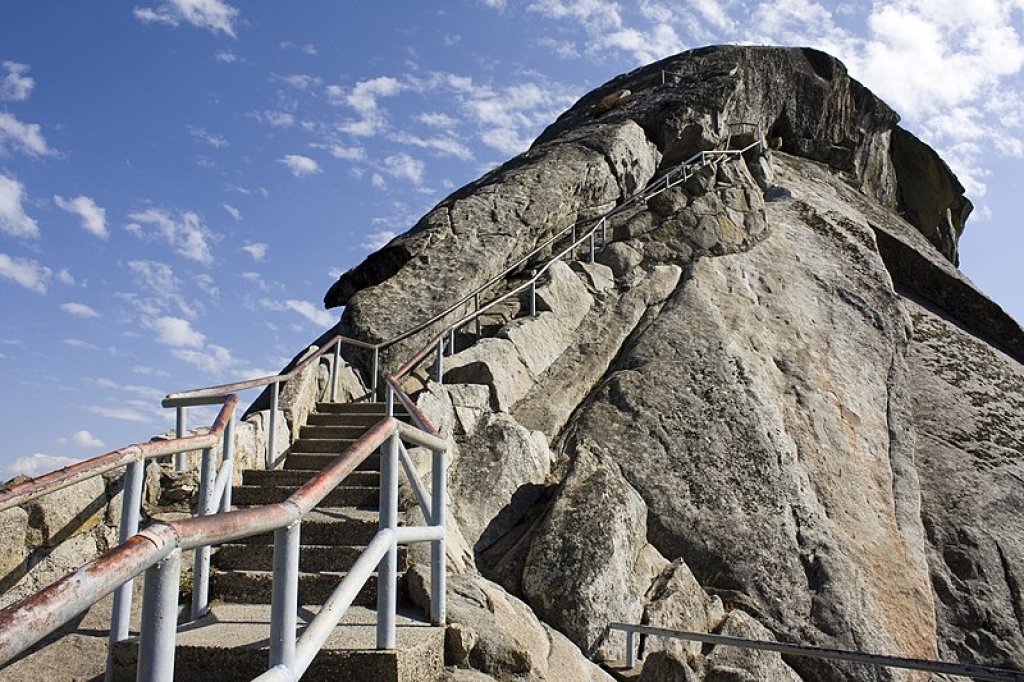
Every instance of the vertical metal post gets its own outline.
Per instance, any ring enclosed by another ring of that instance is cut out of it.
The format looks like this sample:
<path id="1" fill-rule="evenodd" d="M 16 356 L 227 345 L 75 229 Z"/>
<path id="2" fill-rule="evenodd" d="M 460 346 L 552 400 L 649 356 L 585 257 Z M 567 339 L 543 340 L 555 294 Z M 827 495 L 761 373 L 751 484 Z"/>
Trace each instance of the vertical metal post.
<path id="1" fill-rule="evenodd" d="M 439 341 L 436 348 L 435 371 L 436 380 L 438 384 L 443 384 L 443 345 L 444 345 L 443 341 Z"/>
<path id="2" fill-rule="evenodd" d="M 119 543 L 123 543 L 137 533 L 140 519 L 141 500 L 146 460 L 131 462 L 127 467 L 123 477 L 122 507 L 119 534 Z M 128 638 L 134 581 L 129 580 L 114 592 L 109 639 L 106 673 L 105 679 L 112 680 L 113 668 L 113 652 L 115 643 Z"/>
<path id="3" fill-rule="evenodd" d="M 331 379 L 331 383 L 330 402 L 337 402 L 338 381 L 340 373 L 341 355 L 341 342 L 339 338 L 335 346 L 332 366 Z"/>
<path id="4" fill-rule="evenodd" d="M 398 523 L 398 491 L 399 437 L 397 431 L 381 446 L 381 474 L 379 512 L 379 526 L 380 530 L 389 529 L 393 532 L 389 549 L 378 565 L 377 608 L 377 649 L 394 649 L 396 641 L 397 543 L 396 538 Z"/>
<path id="5" fill-rule="evenodd" d="M 475 319 L 475 336 L 478 341 L 481 337 L 481 322 L 480 317 L 478 314 Z M 474 295 L 474 306 L 475 312 L 479 312 L 480 308 L 479 298 L 479 294 Z"/>
<path id="6" fill-rule="evenodd" d="M 431 620 L 434 625 L 443 625 L 446 620 L 446 541 L 443 535 L 442 538 L 431 542 Z M 432 525 L 445 529 L 446 523 L 447 465 L 447 452 L 434 450 L 432 460 L 431 515 Z"/>
<path id="7" fill-rule="evenodd" d="M 607 246 L 607 219 L 603 217 L 601 221 L 602 229 L 602 245 L 601 243 L 602 252 Z"/>
<path id="8" fill-rule="evenodd" d="M 531 317 L 537 317 L 536 285 L 536 278 L 531 282 L 530 297 L 530 313 Z"/>
<path id="9" fill-rule="evenodd" d="M 456 328 L 452 327 L 449 331 L 448 348 L 448 355 L 450 356 L 456 353 L 455 341 L 456 335 Z"/>
<path id="10" fill-rule="evenodd" d="M 632 630 L 626 630 L 626 668 L 630 669 L 636 666 L 636 653 L 635 640 L 636 632 Z"/>
<path id="11" fill-rule="evenodd" d="M 268 441 L 266 451 L 266 460 L 265 469 L 272 469 L 275 464 L 275 456 L 277 416 L 279 401 L 279 383 L 275 381 L 271 386 L 271 404 L 268 434 Z"/>
<path id="12" fill-rule="evenodd" d="M 379 363 L 379 347 L 373 347 L 373 358 L 372 371 L 371 386 L 374 400 L 378 400 L 378 385 Z"/>
<path id="13" fill-rule="evenodd" d="M 137 666 L 136 680 L 151 682 L 173 682 L 177 607 L 181 565 L 181 549 L 175 549 L 165 559 L 146 571 L 144 584 L 145 588 L 142 615 L 142 623 Z"/>
<path id="14" fill-rule="evenodd" d="M 185 406 L 178 406 L 176 413 L 176 437 L 180 439 L 185 437 L 187 430 L 187 418 Z M 181 472 L 185 470 L 187 461 L 185 452 L 176 452 L 174 458 L 174 463 L 175 471 Z"/>
<path id="15" fill-rule="evenodd" d="M 234 439 L 236 416 L 236 412 L 233 410 L 225 429 L 222 450 L 222 461 L 227 462 L 233 462 L 234 454 Z M 229 511 L 232 505 L 232 483 L 230 480 L 225 487 L 220 507 L 221 511 Z"/>
<path id="16" fill-rule="evenodd" d="M 274 549 L 271 610 L 270 655 L 270 668 L 281 664 L 292 670 L 295 660 L 296 638 L 296 624 L 298 609 L 299 557 L 300 537 L 300 522 L 296 522 L 290 526 L 276 530 L 274 534 Z"/>
<path id="17" fill-rule="evenodd" d="M 592 230 L 589 237 L 589 263 L 592 264 L 595 262 L 595 234 Z"/>
<path id="18" fill-rule="evenodd" d="M 576 256 L 576 226 L 577 225 L 573 224 L 571 233 L 572 237 L 571 244 L 572 248 L 569 259 L 570 261 L 575 260 Z"/>
<path id="19" fill-rule="evenodd" d="M 394 417 L 394 390 L 390 382 L 386 385 L 386 399 L 385 403 L 386 407 L 386 417 Z"/>
<path id="20" fill-rule="evenodd" d="M 194 555 L 193 590 L 191 609 L 191 619 L 195 620 L 204 615 L 208 609 L 208 595 L 211 547 L 207 545 L 196 549 Z M 214 510 L 214 497 L 216 473 L 217 468 L 213 458 L 213 452 L 211 448 L 207 448 L 202 451 L 202 459 L 198 508 L 198 516 L 210 515 Z"/>

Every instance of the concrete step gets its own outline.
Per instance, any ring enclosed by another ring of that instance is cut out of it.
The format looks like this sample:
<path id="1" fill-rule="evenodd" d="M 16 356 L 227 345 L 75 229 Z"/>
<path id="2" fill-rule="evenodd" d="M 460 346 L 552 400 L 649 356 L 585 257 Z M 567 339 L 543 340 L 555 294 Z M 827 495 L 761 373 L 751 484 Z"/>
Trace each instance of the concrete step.
<path id="1" fill-rule="evenodd" d="M 359 433 L 348 437 L 317 438 L 301 437 L 292 444 L 290 453 L 325 453 L 337 456 L 356 441 L 355 440 L 364 432 L 360 431 Z"/>
<path id="2" fill-rule="evenodd" d="M 353 425 L 358 425 L 368 428 L 377 423 L 383 418 L 384 414 L 334 413 L 328 412 L 324 413 L 318 412 L 313 412 L 307 416 L 306 425 L 319 426 L 327 426 L 334 425 L 338 426 Z"/>
<path id="3" fill-rule="evenodd" d="M 386 682 L 426 682 L 443 678 L 443 650 L 444 628 L 431 626 L 421 615 L 411 612 L 400 613 L 397 625 L 397 648 L 391 651 L 376 651 L 375 611 L 353 605 L 332 633 L 323 649 L 302 677 L 303 682 L 343 682 L 372 680 Z M 261 606 L 216 604 L 208 616 L 178 628 L 174 678 L 193 682 L 241 682 L 250 680 L 262 674 L 268 667 L 269 609 Z M 115 680 L 127 682 L 135 679 L 135 665 L 137 658 L 137 641 L 133 639 L 117 644 L 114 651 Z M 319 609 L 306 607 L 298 617 L 300 630 Z"/>
<path id="4" fill-rule="evenodd" d="M 262 485 L 277 486 L 301 486 L 320 470 L 283 469 L 281 470 L 247 470 L 243 472 L 242 481 L 244 485 L 258 486 Z M 378 471 L 370 471 L 358 470 L 352 472 L 344 479 L 344 483 L 349 485 L 375 487 L 379 486 L 380 476 Z"/>
<path id="5" fill-rule="evenodd" d="M 378 530 L 379 521 L 378 512 L 345 507 L 337 508 L 320 508 L 312 511 L 304 517 L 301 524 L 300 535 L 302 542 L 311 545 L 365 545 L 371 540 Z M 252 545 L 273 545 L 273 533 L 267 533 L 240 539 L 238 543 Z"/>
<path id="6" fill-rule="evenodd" d="M 274 549 L 273 545 L 233 544 L 221 545 L 213 556 L 212 563 L 219 571 L 235 570 L 266 571 L 272 570 Z M 299 569 L 306 572 L 329 571 L 339 572 L 347 570 L 355 563 L 365 546 L 309 545 L 305 544 L 300 547 Z M 399 570 L 405 570 L 407 563 L 407 552 L 405 546 L 398 546 L 398 560 Z"/>
<path id="7" fill-rule="evenodd" d="M 271 604 L 273 575 L 271 571 L 255 571 L 233 570 L 226 572 L 214 572 L 210 581 L 210 592 L 213 597 L 234 604 Z M 326 601 L 347 573 L 336 571 L 321 571 L 319 572 L 300 572 L 299 577 L 299 605 L 319 605 Z M 354 603 L 366 606 L 375 605 L 377 596 L 377 575 L 372 574 L 360 591 Z M 404 575 L 400 575 L 398 582 L 398 600 L 405 601 L 406 595 Z"/>
<path id="8" fill-rule="evenodd" d="M 299 441 L 308 439 L 319 440 L 323 439 L 330 440 L 342 440 L 357 439 L 366 432 L 367 426 L 360 424 L 353 425 L 307 425 L 301 428 Z"/>
<path id="9" fill-rule="evenodd" d="M 334 452 L 322 452 L 306 450 L 297 450 L 293 447 L 292 451 L 287 455 L 284 465 L 284 470 L 309 470 L 320 471 L 341 453 L 347 445 Z M 379 453 L 373 452 L 366 459 L 357 466 L 356 471 L 374 471 L 379 472 L 380 468 Z"/>
<path id="10" fill-rule="evenodd" d="M 348 506 L 374 509 L 378 508 L 380 492 L 378 487 L 351 486 L 342 484 L 328 494 L 320 504 L 321 507 L 344 507 Z M 232 501 L 236 506 L 259 505 L 272 504 L 283 501 L 292 495 L 299 488 L 295 486 L 258 486 L 242 485 L 233 488 Z"/>
<path id="11" fill-rule="evenodd" d="M 357 402 L 353 403 L 319 403 L 316 408 L 316 412 L 322 413 L 378 415 L 383 416 L 386 412 L 386 405 L 382 402 L 369 403 L 365 402 Z M 402 405 L 396 402 L 394 409 L 395 416 L 406 416 L 406 411 Z"/>

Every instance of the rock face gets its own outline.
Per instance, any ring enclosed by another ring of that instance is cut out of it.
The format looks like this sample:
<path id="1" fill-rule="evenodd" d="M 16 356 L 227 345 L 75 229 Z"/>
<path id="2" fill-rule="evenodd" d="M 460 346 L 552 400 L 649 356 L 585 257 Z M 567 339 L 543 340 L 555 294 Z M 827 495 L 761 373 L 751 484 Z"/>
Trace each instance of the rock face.
<path id="1" fill-rule="evenodd" d="M 897 125 L 898 116 L 827 55 L 808 49 L 722 47 L 690 51 L 617 78 L 584 97 L 541 135 L 530 150 L 453 195 L 367 262 L 342 276 L 325 297 L 327 306 L 344 305 L 343 332 L 380 341 L 449 307 L 574 220 L 598 217 L 695 152 L 765 139 L 761 149 L 699 168 L 686 182 L 619 213 L 608 224 L 611 241 L 590 263 L 555 264 L 538 286 L 538 315 L 524 311 L 446 359 L 443 385 L 430 382 L 419 402 L 448 426 L 454 449 L 450 506 L 457 536 L 469 545 L 457 566 L 474 587 L 456 587 L 448 664 L 501 680 L 511 674 L 541 676 L 543 667 L 515 653 L 496 603 L 524 604 L 596 662 L 622 658 L 624 636 L 606 625 L 620 621 L 905 656 L 1024 668 L 1024 528 L 1016 512 L 1024 502 L 1024 330 L 957 271 L 957 242 L 971 207 L 955 177 L 934 151 Z M 924 680 L 922 674 L 648 638 L 642 680 Z M 388 350 L 383 365 L 394 368 L 452 316 Z M 509 276 L 509 288 L 546 261 L 550 248 Z"/>

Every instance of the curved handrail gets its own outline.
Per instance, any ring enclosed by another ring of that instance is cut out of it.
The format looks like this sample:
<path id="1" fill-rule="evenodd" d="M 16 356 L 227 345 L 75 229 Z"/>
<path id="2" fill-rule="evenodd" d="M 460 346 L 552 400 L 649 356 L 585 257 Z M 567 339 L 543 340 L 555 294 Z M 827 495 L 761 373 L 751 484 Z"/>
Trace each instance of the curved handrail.
<path id="1" fill-rule="evenodd" d="M 223 433 L 234 413 L 238 400 L 237 395 L 232 394 L 219 398 L 223 405 L 208 433 L 131 445 L 106 453 L 12 486 L 0 491 L 0 511 L 29 502 L 45 495 L 128 465 L 157 457 L 176 454 L 180 452 L 213 448 L 219 443 Z"/>

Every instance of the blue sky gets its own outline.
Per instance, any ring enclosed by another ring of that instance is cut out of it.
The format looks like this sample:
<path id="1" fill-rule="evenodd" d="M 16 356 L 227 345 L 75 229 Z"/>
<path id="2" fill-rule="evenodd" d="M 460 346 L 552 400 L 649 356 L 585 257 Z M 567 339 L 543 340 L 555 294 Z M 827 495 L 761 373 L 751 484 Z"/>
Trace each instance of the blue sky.
<path id="1" fill-rule="evenodd" d="M 94 3 L 58 1 L 6 3 L 0 11 L 0 372 L 5 388 L 0 418 L 0 474 L 34 473 L 148 438 L 172 426 L 173 414 L 158 403 L 169 392 L 271 373 L 337 320 L 338 311 L 323 311 L 321 298 L 336 276 L 414 222 L 447 194 L 519 152 L 578 97 L 622 72 L 691 47 L 724 42 L 815 46 L 840 56 L 857 77 L 902 113 L 904 126 L 939 149 L 958 173 L 977 207 L 962 242 L 961 269 L 1019 320 L 1024 318 L 1022 173 L 1024 169 L 1024 3 L 986 0 L 817 3 L 810 0 L 566 1 L 465 0 L 443 3 L 243 3 L 224 0 L 148 0 Z"/>

